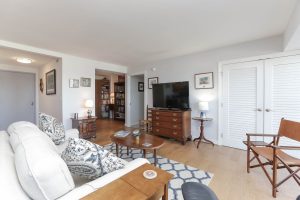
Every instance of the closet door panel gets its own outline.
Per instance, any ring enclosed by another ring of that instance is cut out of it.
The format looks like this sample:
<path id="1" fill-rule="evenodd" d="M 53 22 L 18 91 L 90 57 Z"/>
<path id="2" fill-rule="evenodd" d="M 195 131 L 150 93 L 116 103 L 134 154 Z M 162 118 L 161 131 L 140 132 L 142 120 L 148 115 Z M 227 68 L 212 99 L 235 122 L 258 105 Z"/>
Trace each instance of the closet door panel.
<path id="1" fill-rule="evenodd" d="M 246 139 L 246 133 L 252 133 L 263 132 L 263 83 L 263 61 L 253 61 L 255 62 L 250 62 L 226 65 L 223 69 L 223 126 L 223 145 L 241 149 L 246 148 L 242 141 Z"/>
<path id="2" fill-rule="evenodd" d="M 264 128 L 266 134 L 271 133 L 277 133 L 279 126 L 281 118 L 283 118 L 300 122 L 300 56 L 288 56 L 290 57 L 285 57 L 267 60 L 265 64 L 265 70 L 266 74 L 265 83 L 265 103 L 264 118 L 265 124 Z M 298 142 L 285 138 L 283 138 L 280 143 L 282 145 L 296 145 L 300 146 Z M 294 154 L 292 150 L 288 152 Z M 300 157 L 300 154 L 299 155 L 296 157 Z"/>

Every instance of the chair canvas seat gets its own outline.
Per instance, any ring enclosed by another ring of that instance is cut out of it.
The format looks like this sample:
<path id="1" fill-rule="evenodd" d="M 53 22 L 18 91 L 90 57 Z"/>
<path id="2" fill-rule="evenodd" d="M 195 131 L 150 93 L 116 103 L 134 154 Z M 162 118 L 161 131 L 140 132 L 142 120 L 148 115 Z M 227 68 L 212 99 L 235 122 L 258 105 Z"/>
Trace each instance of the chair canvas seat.
<path id="1" fill-rule="evenodd" d="M 259 155 L 270 161 L 273 161 L 273 149 L 270 147 L 252 147 L 253 150 Z M 281 150 L 277 150 L 277 156 L 283 160 L 286 164 L 291 165 L 300 165 L 300 159 L 295 158 L 287 154 Z"/>
<path id="2" fill-rule="evenodd" d="M 278 134 L 267 134 L 269 135 L 258 133 L 246 133 L 247 137 L 247 141 L 243 143 L 247 146 L 247 172 L 250 173 L 250 168 L 261 167 L 265 175 L 266 175 L 272 186 L 272 196 L 276 198 L 276 194 L 278 191 L 278 187 L 287 181 L 288 179 L 293 178 L 300 187 L 300 174 L 299 176 L 300 169 L 300 159 L 287 154 L 283 150 L 295 150 L 300 151 L 300 147 L 291 145 L 285 146 L 279 146 L 280 138 L 284 137 L 300 142 L 300 122 L 286 120 L 283 118 L 281 118 Z M 271 137 L 274 139 L 269 144 L 265 144 L 262 142 L 257 142 L 253 141 L 251 137 L 258 137 L 256 136 Z M 277 171 L 279 169 L 285 169 L 289 172 L 289 175 L 279 181 L 278 182 Z M 270 174 L 265 166 L 271 165 L 272 174 Z M 253 160 L 257 160 L 258 164 L 250 164 Z M 263 158 L 267 160 L 267 163 L 260 159 Z M 255 156 L 251 158 L 250 152 Z"/>

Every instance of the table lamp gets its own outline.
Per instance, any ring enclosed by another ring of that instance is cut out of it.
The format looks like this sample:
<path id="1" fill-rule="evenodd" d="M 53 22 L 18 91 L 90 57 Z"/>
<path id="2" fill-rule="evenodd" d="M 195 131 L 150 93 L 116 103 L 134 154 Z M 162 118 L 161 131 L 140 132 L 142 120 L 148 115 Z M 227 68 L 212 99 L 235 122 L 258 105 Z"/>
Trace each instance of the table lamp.
<path id="1" fill-rule="evenodd" d="M 85 107 L 88 108 L 89 108 L 87 112 L 89 118 L 90 118 L 92 113 L 92 109 L 90 108 L 93 108 L 94 105 L 93 100 L 89 99 L 85 101 Z"/>
<path id="2" fill-rule="evenodd" d="M 204 101 L 200 101 L 199 103 L 200 117 L 202 118 L 206 118 L 206 112 L 204 112 L 209 110 L 209 107 L 208 102 Z"/>

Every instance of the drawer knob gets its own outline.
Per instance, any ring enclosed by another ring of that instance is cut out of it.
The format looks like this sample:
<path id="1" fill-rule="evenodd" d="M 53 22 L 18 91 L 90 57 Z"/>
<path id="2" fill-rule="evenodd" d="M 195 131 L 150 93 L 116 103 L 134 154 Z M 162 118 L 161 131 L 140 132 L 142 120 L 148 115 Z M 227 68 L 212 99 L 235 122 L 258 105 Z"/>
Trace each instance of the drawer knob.
<path id="1" fill-rule="evenodd" d="M 177 128 L 177 125 L 173 125 L 174 128 Z"/>
<path id="2" fill-rule="evenodd" d="M 173 132 L 174 135 L 178 135 L 177 134 L 176 130 L 175 132 Z"/>
<path id="3" fill-rule="evenodd" d="M 174 119 L 172 120 L 176 122 L 177 120 L 178 119 Z"/>
<path id="4" fill-rule="evenodd" d="M 159 125 L 158 121 L 156 124 L 157 125 Z"/>
<path id="5" fill-rule="evenodd" d="M 156 129 L 156 132 L 159 132 L 159 129 Z"/>
<path id="6" fill-rule="evenodd" d="M 159 117 L 156 117 L 156 119 L 159 119 Z"/>

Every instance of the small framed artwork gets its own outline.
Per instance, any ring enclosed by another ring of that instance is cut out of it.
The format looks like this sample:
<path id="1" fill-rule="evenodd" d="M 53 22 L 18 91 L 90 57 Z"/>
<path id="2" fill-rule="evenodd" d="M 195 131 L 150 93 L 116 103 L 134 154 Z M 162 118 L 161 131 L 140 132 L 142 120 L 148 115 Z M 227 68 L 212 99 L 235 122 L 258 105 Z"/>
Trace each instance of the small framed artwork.
<path id="1" fill-rule="evenodd" d="M 46 95 L 51 95 L 56 94 L 56 70 L 54 69 L 46 73 Z"/>
<path id="2" fill-rule="evenodd" d="M 158 77 L 151 77 L 153 78 L 148 78 L 148 89 L 152 89 L 152 85 L 155 84 L 159 83 L 158 82 Z"/>
<path id="3" fill-rule="evenodd" d="M 144 90 L 144 82 L 138 82 L 138 90 L 139 92 L 143 92 Z"/>
<path id="4" fill-rule="evenodd" d="M 42 77 L 40 80 L 40 90 L 42 94 L 44 90 L 44 85 Z"/>
<path id="5" fill-rule="evenodd" d="M 203 73 L 195 74 L 195 89 L 210 89 L 214 88 L 213 72 L 209 72 L 207 73 Z"/>
<path id="6" fill-rule="evenodd" d="M 69 82 L 69 88 L 79 88 L 79 79 L 70 79 Z"/>
<path id="7" fill-rule="evenodd" d="M 81 77 L 80 83 L 81 87 L 91 87 L 91 78 L 85 78 Z"/>

